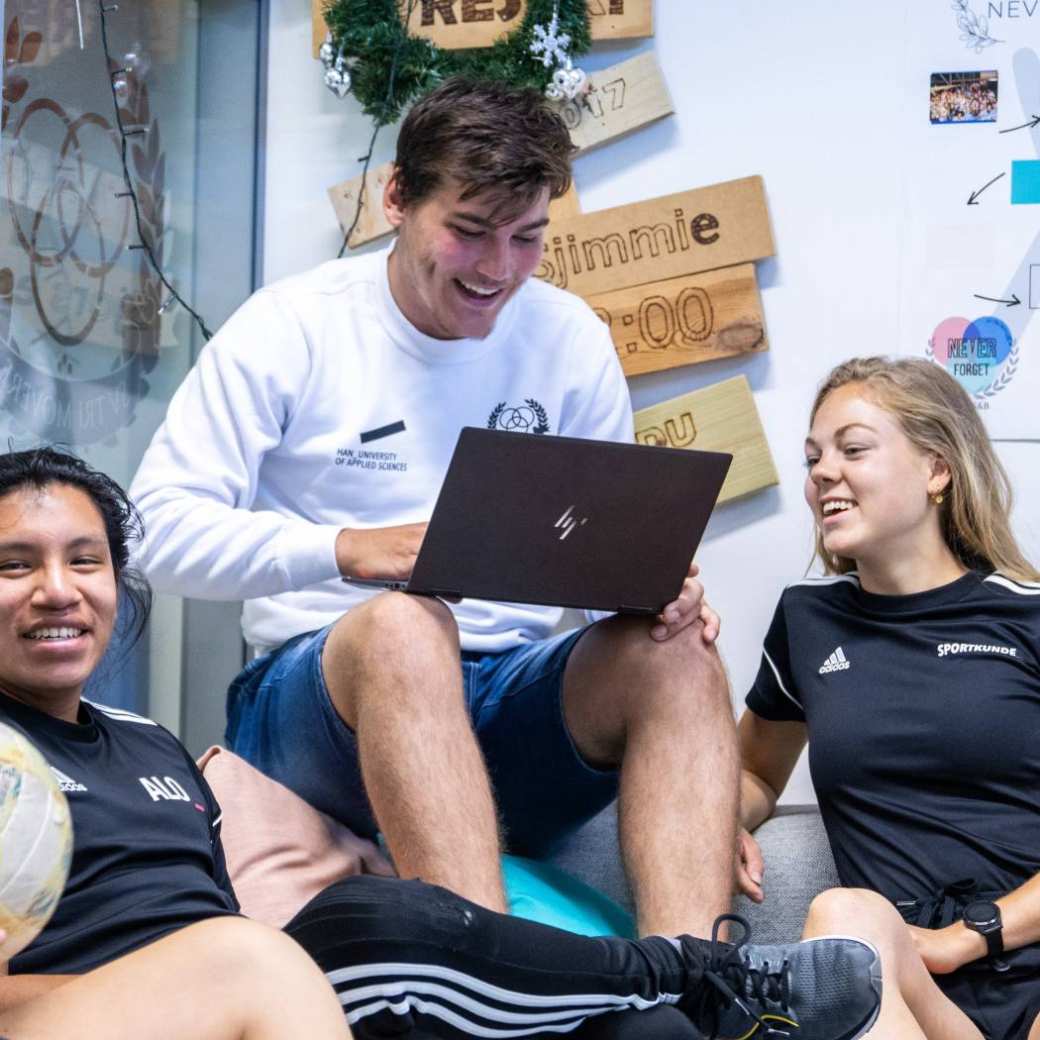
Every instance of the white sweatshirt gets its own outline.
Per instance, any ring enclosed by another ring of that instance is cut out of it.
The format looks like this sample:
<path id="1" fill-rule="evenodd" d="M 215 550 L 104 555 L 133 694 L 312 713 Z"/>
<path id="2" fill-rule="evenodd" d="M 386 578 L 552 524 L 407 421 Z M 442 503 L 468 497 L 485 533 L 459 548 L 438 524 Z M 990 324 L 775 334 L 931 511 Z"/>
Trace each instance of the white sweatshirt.
<path id="1" fill-rule="evenodd" d="M 323 627 L 375 593 L 342 583 L 335 559 L 335 539 L 342 528 L 383 527 L 429 519 L 461 426 L 488 426 L 493 416 L 571 436 L 631 442 L 633 431 L 629 394 L 607 328 L 578 297 L 531 278 L 502 309 L 491 335 L 482 340 L 438 340 L 421 334 L 404 316 L 389 293 L 387 251 L 329 263 L 258 291 L 233 315 L 206 346 L 173 399 L 132 483 L 131 494 L 143 516 L 146 534 L 138 560 L 157 589 L 195 598 L 246 600 L 242 626 L 248 643 L 271 648 L 298 634 Z M 453 607 L 465 649 L 496 651 L 545 636 L 560 617 L 556 608 L 466 600 Z"/>

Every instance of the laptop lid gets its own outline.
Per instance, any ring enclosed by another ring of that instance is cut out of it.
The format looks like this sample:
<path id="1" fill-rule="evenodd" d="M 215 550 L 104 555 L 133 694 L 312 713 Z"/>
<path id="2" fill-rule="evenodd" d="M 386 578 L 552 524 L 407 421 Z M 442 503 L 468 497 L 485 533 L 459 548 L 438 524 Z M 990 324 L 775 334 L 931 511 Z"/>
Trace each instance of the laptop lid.
<path id="1" fill-rule="evenodd" d="M 677 596 L 733 458 L 729 454 L 550 436 L 540 436 L 467 427 L 462 429 L 410 580 L 409 591 L 436 595 L 654 614 Z"/>

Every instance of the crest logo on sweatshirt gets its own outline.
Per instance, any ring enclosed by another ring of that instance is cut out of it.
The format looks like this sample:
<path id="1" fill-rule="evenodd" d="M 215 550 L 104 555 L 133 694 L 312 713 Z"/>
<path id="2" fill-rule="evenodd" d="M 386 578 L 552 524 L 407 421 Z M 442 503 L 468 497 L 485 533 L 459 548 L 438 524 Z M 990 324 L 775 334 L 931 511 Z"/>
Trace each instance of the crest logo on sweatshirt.
<path id="1" fill-rule="evenodd" d="M 511 405 L 504 401 L 499 403 L 490 413 L 487 423 L 487 429 L 522 433 L 547 434 L 550 428 L 548 416 L 546 410 L 536 399 L 528 398 L 520 405 Z"/>

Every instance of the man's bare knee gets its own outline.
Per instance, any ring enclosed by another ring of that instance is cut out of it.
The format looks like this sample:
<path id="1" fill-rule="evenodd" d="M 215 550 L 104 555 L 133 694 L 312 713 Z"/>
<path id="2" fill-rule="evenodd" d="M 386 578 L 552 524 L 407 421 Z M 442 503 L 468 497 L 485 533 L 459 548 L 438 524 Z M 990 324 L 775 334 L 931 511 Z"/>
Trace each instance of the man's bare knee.
<path id="1" fill-rule="evenodd" d="M 459 652 L 458 628 L 450 609 L 440 600 L 397 592 L 386 592 L 351 610 L 332 626 L 322 653 L 322 670 L 327 689 L 337 710 L 349 725 L 356 726 L 360 706 L 366 693 L 387 697 L 387 686 L 407 690 L 407 682 L 403 688 L 400 680 L 415 677 L 419 680 L 433 669 L 456 666 Z"/>
<path id="2" fill-rule="evenodd" d="M 567 726 L 589 760 L 599 764 L 618 764 L 634 727 L 659 726 L 663 721 L 683 732 L 703 724 L 712 725 L 723 715 L 732 726 L 728 684 L 715 647 L 704 644 L 698 622 L 661 643 L 650 638 L 647 619 L 619 617 L 600 622 L 577 644 L 565 677 L 564 703 Z"/>

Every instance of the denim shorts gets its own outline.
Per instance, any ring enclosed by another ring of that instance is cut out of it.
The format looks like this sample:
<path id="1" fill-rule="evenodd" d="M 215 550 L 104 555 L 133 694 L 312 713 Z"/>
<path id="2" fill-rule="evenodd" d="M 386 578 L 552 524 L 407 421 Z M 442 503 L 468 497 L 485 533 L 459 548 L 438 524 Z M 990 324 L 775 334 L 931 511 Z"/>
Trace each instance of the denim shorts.
<path id="1" fill-rule="evenodd" d="M 617 796 L 618 771 L 593 767 L 581 757 L 566 727 L 562 704 L 563 673 L 569 655 L 586 628 L 496 653 L 461 652 L 463 691 L 472 723 L 489 771 L 509 851 L 542 857 Z M 322 675 L 321 655 L 330 627 L 299 636 L 247 665 L 228 691 L 226 743 L 231 750 L 361 836 L 372 837 L 379 830 L 363 789 L 355 734 L 333 707 Z"/>

